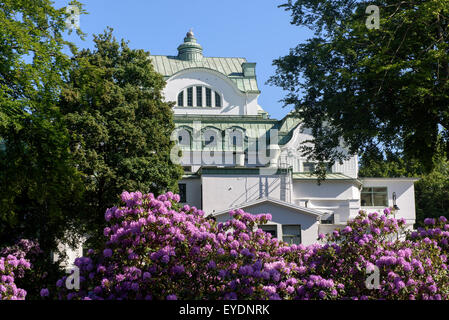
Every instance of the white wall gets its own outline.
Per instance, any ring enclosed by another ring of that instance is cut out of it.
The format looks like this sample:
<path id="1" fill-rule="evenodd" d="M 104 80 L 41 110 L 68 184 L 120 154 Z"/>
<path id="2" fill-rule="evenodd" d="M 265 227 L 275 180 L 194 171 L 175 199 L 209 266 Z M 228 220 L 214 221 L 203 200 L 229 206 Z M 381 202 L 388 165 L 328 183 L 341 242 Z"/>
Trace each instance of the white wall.
<path id="1" fill-rule="evenodd" d="M 268 175 L 264 176 L 250 175 L 244 176 L 228 175 L 224 176 L 212 175 L 203 175 L 202 178 L 204 197 L 203 198 L 203 210 L 208 214 L 225 210 L 256 199 L 267 197 L 285 201 L 285 189 L 281 187 L 281 181 L 285 180 L 285 175 Z"/>
<path id="2" fill-rule="evenodd" d="M 307 245 L 315 243 L 317 239 L 319 223 L 316 216 L 299 212 L 291 208 L 286 207 L 267 202 L 264 202 L 243 208 L 244 211 L 252 214 L 269 213 L 272 215 L 272 220 L 268 224 L 277 226 L 277 232 L 278 238 L 282 240 L 282 225 L 301 225 L 301 236 L 302 244 Z M 225 213 L 216 217 L 218 221 L 222 222 L 230 219 L 229 214 Z"/>
<path id="3" fill-rule="evenodd" d="M 178 182 L 178 183 L 182 183 L 186 184 L 186 204 L 197 207 L 197 208 L 201 209 L 201 179 L 198 179 L 191 178 L 187 179 L 183 179 Z"/>
<path id="4" fill-rule="evenodd" d="M 393 206 L 393 202 L 392 193 L 395 192 L 397 197 L 396 203 L 400 210 L 396 212 L 396 218 L 405 218 L 408 224 L 412 224 L 415 223 L 416 216 L 415 209 L 414 184 L 415 179 L 399 178 L 361 178 L 364 187 L 387 187 L 388 201 L 389 208 Z M 383 211 L 384 208 L 373 207 L 363 207 L 362 209 L 369 211 L 367 212 L 378 211 Z"/>
<path id="5" fill-rule="evenodd" d="M 316 180 L 293 180 L 293 198 L 325 198 L 346 199 L 350 199 L 357 198 L 358 194 L 358 189 L 352 181 L 344 181 L 327 180 L 318 185 Z"/>

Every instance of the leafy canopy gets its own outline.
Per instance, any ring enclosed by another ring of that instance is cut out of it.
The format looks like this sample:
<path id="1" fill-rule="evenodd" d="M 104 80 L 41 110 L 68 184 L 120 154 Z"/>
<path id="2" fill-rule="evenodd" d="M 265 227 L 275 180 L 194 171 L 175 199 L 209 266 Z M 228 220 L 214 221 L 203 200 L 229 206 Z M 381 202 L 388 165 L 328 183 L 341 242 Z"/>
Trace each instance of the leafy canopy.
<path id="1" fill-rule="evenodd" d="M 92 51 L 88 49 L 80 51 L 74 58 L 67 86 L 62 92 L 61 106 L 71 137 L 70 148 L 76 162 L 78 170 L 84 174 L 83 180 L 86 187 L 85 197 L 83 201 L 84 206 L 79 210 L 82 221 L 92 231 L 98 231 L 104 222 L 105 209 L 112 206 L 119 200 L 118 196 L 123 190 L 127 189 L 158 193 L 171 189 L 176 190 L 178 180 L 182 174 L 182 168 L 170 162 L 170 151 L 173 146 L 170 136 L 174 128 L 173 116 L 170 104 L 163 102 L 162 91 L 165 85 L 163 77 L 154 71 L 147 51 L 130 49 L 125 41 L 118 42 L 112 35 L 112 29 L 108 29 L 102 34 L 94 36 L 95 47 Z"/>
<path id="2" fill-rule="evenodd" d="M 436 0 L 406 1 L 392 0 L 364 1 L 338 0 L 290 0 L 281 6 L 291 13 L 291 23 L 300 26 L 306 26 L 315 32 L 314 37 L 292 49 L 288 55 L 275 60 L 276 73 L 268 82 L 281 87 L 288 92 L 283 103 L 295 106 L 297 115 L 304 120 L 304 125 L 312 130 L 315 139 L 311 146 L 304 145 L 302 149 L 307 156 L 322 161 L 326 160 L 339 161 L 346 158 L 348 154 L 361 153 L 378 146 L 384 151 L 402 152 L 409 158 L 420 160 L 427 171 L 431 170 L 433 157 L 436 152 L 439 134 L 445 150 L 449 150 L 449 48 L 448 44 L 449 2 Z M 380 8 L 380 29 L 368 29 L 365 24 L 368 16 L 365 11 L 368 6 L 374 4 Z"/>
<path id="3" fill-rule="evenodd" d="M 63 82 L 71 63 L 70 58 L 63 52 L 65 48 L 75 49 L 73 45 L 63 39 L 66 28 L 65 21 L 68 15 L 64 8 L 56 9 L 50 0 L 1 0 L 0 5 L 0 190 L 0 246 L 19 237 L 38 239 L 42 249 L 56 249 L 56 238 L 62 239 L 72 217 L 71 206 L 79 195 L 82 189 L 77 171 L 72 163 L 68 148 L 68 133 L 62 120 L 57 103 Z M 79 6 L 83 14 L 81 4 L 73 0 L 70 4 Z"/>

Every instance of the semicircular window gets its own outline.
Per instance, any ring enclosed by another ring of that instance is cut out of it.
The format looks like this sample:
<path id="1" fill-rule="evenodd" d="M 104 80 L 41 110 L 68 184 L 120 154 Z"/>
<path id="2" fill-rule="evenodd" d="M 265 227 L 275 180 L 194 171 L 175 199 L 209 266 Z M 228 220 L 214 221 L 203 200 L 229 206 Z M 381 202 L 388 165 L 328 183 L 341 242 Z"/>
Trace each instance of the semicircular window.
<path id="1" fill-rule="evenodd" d="M 186 88 L 179 92 L 177 98 L 177 107 L 222 107 L 222 98 L 221 94 L 215 91 L 210 88 L 203 86 L 192 86 L 187 88 Z"/>

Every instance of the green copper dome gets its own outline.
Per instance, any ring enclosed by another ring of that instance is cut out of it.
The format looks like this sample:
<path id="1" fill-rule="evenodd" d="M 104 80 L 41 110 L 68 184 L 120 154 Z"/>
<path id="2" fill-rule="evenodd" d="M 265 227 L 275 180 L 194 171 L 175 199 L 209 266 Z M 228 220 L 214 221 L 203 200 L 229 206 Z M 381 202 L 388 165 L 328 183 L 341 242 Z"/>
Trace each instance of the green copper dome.
<path id="1" fill-rule="evenodd" d="M 202 50 L 203 52 L 202 46 L 198 43 L 197 42 L 191 29 L 186 35 L 184 39 L 184 43 L 178 46 L 178 58 L 182 60 L 191 61 L 201 61 L 203 57 Z"/>

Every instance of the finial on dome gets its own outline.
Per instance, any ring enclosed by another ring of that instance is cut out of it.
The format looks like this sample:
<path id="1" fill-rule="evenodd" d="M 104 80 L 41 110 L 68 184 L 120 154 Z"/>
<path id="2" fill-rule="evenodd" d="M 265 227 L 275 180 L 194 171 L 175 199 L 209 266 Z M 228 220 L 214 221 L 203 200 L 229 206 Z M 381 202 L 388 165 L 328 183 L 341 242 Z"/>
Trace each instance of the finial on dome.
<path id="1" fill-rule="evenodd" d="M 193 61 L 199 61 L 203 58 L 202 51 L 202 47 L 197 41 L 194 35 L 192 28 L 190 28 L 190 29 L 187 33 L 183 43 L 179 46 L 178 47 L 178 58 L 182 60 Z"/>

